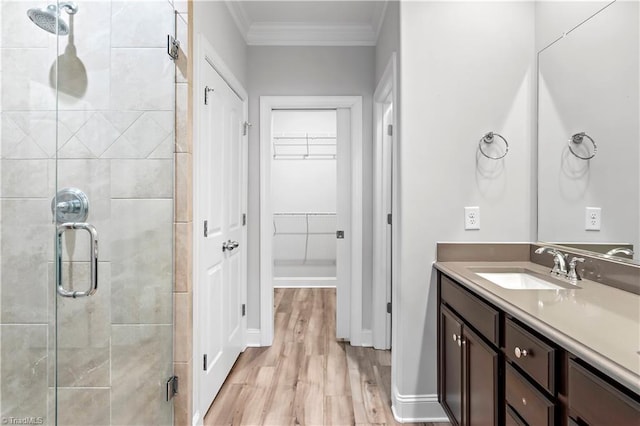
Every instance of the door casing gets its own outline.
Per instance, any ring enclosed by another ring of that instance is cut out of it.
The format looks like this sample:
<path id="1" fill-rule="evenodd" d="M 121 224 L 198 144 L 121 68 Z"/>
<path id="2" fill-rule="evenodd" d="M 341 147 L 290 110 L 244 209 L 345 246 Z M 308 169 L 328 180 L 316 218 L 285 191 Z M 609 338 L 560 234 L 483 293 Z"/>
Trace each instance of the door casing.
<path id="1" fill-rule="evenodd" d="M 393 53 L 378 84 L 374 96 L 374 177 L 373 262 L 374 266 L 372 292 L 372 338 L 374 349 L 391 349 L 391 320 L 393 312 L 393 306 L 390 314 L 387 313 L 387 303 L 392 303 L 392 240 L 393 216 L 391 225 L 387 225 L 387 214 L 393 213 L 393 185 L 395 168 L 393 166 L 395 155 L 398 126 L 397 125 L 396 72 L 397 74 L 396 54 Z M 392 134 L 388 136 L 388 124 L 392 124 Z M 390 107 L 391 111 L 387 113 Z"/>

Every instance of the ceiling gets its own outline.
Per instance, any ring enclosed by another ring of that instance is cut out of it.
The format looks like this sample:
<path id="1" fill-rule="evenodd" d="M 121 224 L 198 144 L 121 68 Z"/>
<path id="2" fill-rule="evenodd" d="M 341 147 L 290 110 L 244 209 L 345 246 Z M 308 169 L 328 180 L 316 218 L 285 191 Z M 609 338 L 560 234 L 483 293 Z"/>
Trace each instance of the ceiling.
<path id="1" fill-rule="evenodd" d="M 249 1 L 237 0 L 227 0 L 226 4 L 247 44 L 253 45 L 360 46 L 372 46 L 376 44 L 386 9 L 387 0 L 370 1 L 301 0 L 278 1 L 270 0 Z"/>

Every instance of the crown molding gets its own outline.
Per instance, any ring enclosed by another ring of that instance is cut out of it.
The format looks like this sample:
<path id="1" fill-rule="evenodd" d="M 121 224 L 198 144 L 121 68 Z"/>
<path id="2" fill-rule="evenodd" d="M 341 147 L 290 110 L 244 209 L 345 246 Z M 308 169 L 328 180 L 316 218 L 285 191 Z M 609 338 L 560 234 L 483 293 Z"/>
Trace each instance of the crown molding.
<path id="1" fill-rule="evenodd" d="M 245 39 L 248 45 L 277 46 L 376 46 L 376 30 L 370 25 L 344 25 L 332 24 L 320 25 L 313 23 L 306 23 L 302 22 L 293 23 L 253 23 L 250 27 Z"/>
<path id="2" fill-rule="evenodd" d="M 225 3 L 239 31 L 246 42 L 247 40 L 247 35 L 251 26 L 251 20 L 248 15 L 244 7 L 242 2 L 238 1 L 230 0 L 225 0 Z"/>

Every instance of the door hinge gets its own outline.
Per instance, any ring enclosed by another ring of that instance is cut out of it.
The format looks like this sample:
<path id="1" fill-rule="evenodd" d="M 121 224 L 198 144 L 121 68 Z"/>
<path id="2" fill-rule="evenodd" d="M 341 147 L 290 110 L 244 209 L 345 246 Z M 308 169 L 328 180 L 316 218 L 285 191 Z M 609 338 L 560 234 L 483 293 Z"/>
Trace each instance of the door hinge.
<path id="1" fill-rule="evenodd" d="M 204 237 L 208 237 L 208 222 L 206 219 L 204 222 Z"/>
<path id="2" fill-rule="evenodd" d="M 245 226 L 246 226 L 247 222 L 247 215 L 248 214 L 244 213 L 242 215 L 242 225 Z"/>
<path id="3" fill-rule="evenodd" d="M 391 314 L 392 310 L 392 304 L 393 303 L 389 302 L 388 301 L 386 309 L 388 314 Z"/>
<path id="4" fill-rule="evenodd" d="M 178 376 L 173 376 L 168 379 L 168 380 L 166 384 L 166 400 L 167 402 L 171 400 L 174 396 L 178 394 L 179 380 Z"/>
<path id="5" fill-rule="evenodd" d="M 208 105 L 208 97 L 209 93 L 214 91 L 214 89 L 207 86 L 205 86 L 204 91 L 204 104 L 207 105 Z"/>
<path id="6" fill-rule="evenodd" d="M 387 215 L 387 224 L 390 225 L 392 224 L 392 214 L 390 213 L 388 214 Z"/>
<path id="7" fill-rule="evenodd" d="M 336 238 L 339 239 L 343 239 L 345 238 L 345 234 L 344 231 L 340 230 L 339 230 L 337 231 L 336 232 Z"/>
<path id="8" fill-rule="evenodd" d="M 249 128 L 253 126 L 252 125 L 250 122 L 245 121 L 243 124 L 243 136 L 246 136 L 248 133 Z"/>
<path id="9" fill-rule="evenodd" d="M 243 318 L 246 314 L 246 304 L 242 304 L 241 307 L 241 312 Z"/>
<path id="10" fill-rule="evenodd" d="M 207 363 L 207 354 L 204 354 L 203 359 L 203 370 L 206 371 L 207 371 L 208 364 Z"/>
<path id="11" fill-rule="evenodd" d="M 392 136 L 393 134 L 393 125 L 389 124 L 387 127 L 387 132 L 388 136 Z"/>
<path id="12" fill-rule="evenodd" d="M 180 42 L 170 35 L 168 35 L 167 38 L 167 52 L 170 57 L 174 60 L 178 60 L 179 54 Z"/>

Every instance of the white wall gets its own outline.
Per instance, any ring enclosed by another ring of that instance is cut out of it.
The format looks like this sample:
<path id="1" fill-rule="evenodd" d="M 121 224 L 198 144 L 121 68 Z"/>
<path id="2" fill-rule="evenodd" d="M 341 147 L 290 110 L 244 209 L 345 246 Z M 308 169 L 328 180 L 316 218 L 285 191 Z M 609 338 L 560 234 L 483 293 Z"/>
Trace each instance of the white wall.
<path id="1" fill-rule="evenodd" d="M 245 41 L 238 29 L 227 7 L 223 1 L 198 0 L 193 0 L 193 13 L 194 37 L 197 38 L 199 33 L 203 34 L 235 76 L 246 89 L 247 75 L 247 46 Z"/>
<path id="2" fill-rule="evenodd" d="M 388 0 L 385 16 L 380 30 L 376 47 L 376 57 L 375 80 L 377 83 L 382 76 L 386 66 L 393 52 L 398 52 L 400 35 L 399 26 L 399 12 L 400 8 L 398 0 Z"/>
<path id="3" fill-rule="evenodd" d="M 400 49 L 401 61 L 400 140 L 396 189 L 398 194 L 396 235 L 394 305 L 401 307 L 395 311 L 393 324 L 394 408 L 400 417 L 444 415 L 436 401 L 436 275 L 431 266 L 436 256 L 436 241 L 527 241 L 531 239 L 531 206 L 536 195 L 531 192 L 535 72 L 534 4 L 529 2 L 404 2 L 400 6 Z M 489 130 L 505 135 L 510 144 L 509 155 L 502 161 L 493 161 L 478 157 L 478 139 Z M 464 231 L 463 206 L 480 206 L 482 228 L 478 231 Z M 418 396 L 431 403 L 410 404 Z"/>
<path id="4" fill-rule="evenodd" d="M 259 97 L 270 95 L 356 95 L 363 96 L 364 186 L 363 204 L 365 215 L 363 223 L 363 328 L 369 328 L 371 321 L 372 220 L 371 216 L 372 190 L 372 96 L 374 89 L 375 51 L 374 47 L 270 47 L 250 46 L 248 50 L 248 88 L 250 101 L 249 108 L 250 121 L 254 123 L 249 140 L 249 209 L 248 236 L 249 240 L 248 257 L 249 266 L 248 287 L 248 328 L 259 328 L 259 255 L 259 130 L 257 125 L 259 121 Z"/>

